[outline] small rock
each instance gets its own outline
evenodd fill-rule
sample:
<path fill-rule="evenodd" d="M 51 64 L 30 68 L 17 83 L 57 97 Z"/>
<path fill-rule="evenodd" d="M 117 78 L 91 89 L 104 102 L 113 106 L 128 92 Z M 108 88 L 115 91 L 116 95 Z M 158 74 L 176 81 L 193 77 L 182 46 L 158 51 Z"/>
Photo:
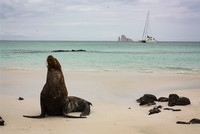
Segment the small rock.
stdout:
<path fill-rule="evenodd" d="M 190 120 L 190 124 L 200 124 L 200 119 L 194 118 Z"/>
<path fill-rule="evenodd" d="M 19 96 L 18 100 L 24 100 L 24 98 L 20 97 Z"/>
<path fill-rule="evenodd" d="M 155 105 L 156 103 L 154 102 L 158 100 L 157 99 L 155 95 L 149 94 L 144 94 L 143 97 L 141 97 L 135 101 L 139 102 L 137 103 L 141 103 L 138 105 L 146 105 L 150 106 L 151 105 Z"/>
<path fill-rule="evenodd" d="M 178 121 L 175 123 L 179 124 L 200 124 L 200 119 L 194 118 L 189 121 L 190 122 Z"/>
<path fill-rule="evenodd" d="M 175 122 L 178 124 L 191 124 L 189 122 L 179 121 Z"/>
<path fill-rule="evenodd" d="M 2 118 L 1 116 L 0 119 L 0 126 L 4 126 L 4 122 L 5 122 Z"/>
<path fill-rule="evenodd" d="M 157 108 L 162 109 L 162 106 L 160 105 L 158 106 L 157 107 Z"/>
<path fill-rule="evenodd" d="M 181 111 L 181 109 L 177 109 L 169 108 L 164 108 L 164 110 L 168 110 L 177 111 Z"/>
<path fill-rule="evenodd" d="M 149 115 L 157 113 L 160 113 L 162 111 L 160 109 L 163 107 L 160 105 L 155 107 L 154 108 L 149 110 Z"/>

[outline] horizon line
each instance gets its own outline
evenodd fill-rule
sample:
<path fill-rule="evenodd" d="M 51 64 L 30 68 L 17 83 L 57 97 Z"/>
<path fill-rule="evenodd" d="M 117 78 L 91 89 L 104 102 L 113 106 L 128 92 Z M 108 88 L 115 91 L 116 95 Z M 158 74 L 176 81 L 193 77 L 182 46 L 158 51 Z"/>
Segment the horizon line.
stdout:
<path fill-rule="evenodd" d="M 129 43 L 133 42 L 132 43 L 136 42 L 140 42 L 140 40 L 134 41 L 124 41 L 110 40 L 41 40 L 37 39 L 39 40 L 35 39 L 31 40 L 27 39 L 5 39 L 1 40 L 0 38 L 0 41 L 45 41 L 43 42 L 48 41 L 50 41 L 55 42 L 53 41 L 57 42 L 55 41 L 66 42 L 131 42 Z M 200 42 L 200 40 L 198 41 L 180 41 L 176 40 L 178 41 L 170 40 L 172 41 L 168 40 L 161 40 L 163 41 L 158 41 L 158 43 L 173 42 L 195 42 L 193 43 L 197 42 L 196 43 Z"/>

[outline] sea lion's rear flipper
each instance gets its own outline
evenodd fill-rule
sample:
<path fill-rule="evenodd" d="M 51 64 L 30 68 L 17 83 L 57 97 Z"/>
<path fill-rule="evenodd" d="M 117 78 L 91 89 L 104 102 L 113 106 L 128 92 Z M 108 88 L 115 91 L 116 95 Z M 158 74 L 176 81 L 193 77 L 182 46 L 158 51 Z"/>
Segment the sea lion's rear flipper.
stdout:
<path fill-rule="evenodd" d="M 91 103 L 87 103 L 86 101 L 84 111 L 80 114 L 81 118 L 82 116 L 86 116 L 90 114 L 90 105 L 93 105 Z"/>
<path fill-rule="evenodd" d="M 30 118 L 37 118 L 38 119 L 46 117 L 43 115 L 34 116 L 23 115 L 23 117 Z"/>
<path fill-rule="evenodd" d="M 67 118 L 88 118 L 84 116 L 76 116 L 68 115 L 67 113 L 63 112 L 63 116 Z"/>

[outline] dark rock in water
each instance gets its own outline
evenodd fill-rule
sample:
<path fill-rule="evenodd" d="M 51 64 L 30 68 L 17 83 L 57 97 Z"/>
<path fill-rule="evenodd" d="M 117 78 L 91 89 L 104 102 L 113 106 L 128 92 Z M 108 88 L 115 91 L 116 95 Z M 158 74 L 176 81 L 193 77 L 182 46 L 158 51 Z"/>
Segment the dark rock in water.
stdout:
<path fill-rule="evenodd" d="M 190 100 L 188 99 L 190 98 L 184 97 L 179 97 L 178 95 L 174 94 L 170 94 L 169 97 L 168 106 L 182 105 L 183 106 L 191 104 Z"/>
<path fill-rule="evenodd" d="M 181 109 L 177 109 L 169 108 L 164 108 L 164 110 L 168 110 L 177 111 L 181 111 Z"/>
<path fill-rule="evenodd" d="M 0 126 L 4 126 L 4 122 L 5 122 L 0 115 Z"/>
<path fill-rule="evenodd" d="M 86 52 L 86 50 L 80 49 L 76 50 L 72 49 L 73 50 L 54 50 L 50 52 Z"/>
<path fill-rule="evenodd" d="M 156 103 L 154 102 L 158 100 L 157 99 L 155 95 L 148 94 L 144 94 L 142 98 L 141 96 L 140 98 L 136 100 L 139 104 L 140 102 L 140 105 L 155 105 Z"/>
<path fill-rule="evenodd" d="M 19 96 L 18 100 L 24 100 L 24 98 L 20 97 Z"/>
<path fill-rule="evenodd" d="M 200 119 L 194 118 L 189 121 L 190 122 L 178 121 L 175 123 L 179 124 L 200 124 Z"/>
<path fill-rule="evenodd" d="M 149 115 L 157 113 L 160 113 L 162 111 L 160 109 L 163 107 L 159 105 L 160 106 L 154 107 L 154 108 L 149 110 Z"/>
<path fill-rule="evenodd" d="M 53 50 L 55 51 L 51 51 L 54 52 L 70 52 L 70 50 Z"/>
<path fill-rule="evenodd" d="M 86 52 L 86 50 L 80 49 L 79 48 L 78 52 Z"/>
<path fill-rule="evenodd" d="M 81 49 L 77 50 L 73 50 L 72 48 L 71 52 L 85 52 L 86 50 Z"/>
<path fill-rule="evenodd" d="M 160 102 L 168 102 L 170 100 L 168 98 L 164 97 L 160 97 L 160 99 L 159 97 L 157 101 Z"/>

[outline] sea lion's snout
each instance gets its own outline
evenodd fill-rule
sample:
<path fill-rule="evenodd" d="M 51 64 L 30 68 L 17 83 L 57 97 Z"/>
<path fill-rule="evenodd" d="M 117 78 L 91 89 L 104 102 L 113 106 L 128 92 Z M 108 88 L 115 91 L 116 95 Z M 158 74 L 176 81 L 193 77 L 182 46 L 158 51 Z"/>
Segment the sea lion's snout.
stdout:
<path fill-rule="evenodd" d="M 51 55 L 50 54 L 47 58 L 47 67 L 51 69 L 61 69 L 61 66 L 57 59 L 55 58 Z"/>
<path fill-rule="evenodd" d="M 47 58 L 47 64 L 49 65 L 53 64 L 54 60 L 54 57 L 51 55 L 50 54 Z"/>

